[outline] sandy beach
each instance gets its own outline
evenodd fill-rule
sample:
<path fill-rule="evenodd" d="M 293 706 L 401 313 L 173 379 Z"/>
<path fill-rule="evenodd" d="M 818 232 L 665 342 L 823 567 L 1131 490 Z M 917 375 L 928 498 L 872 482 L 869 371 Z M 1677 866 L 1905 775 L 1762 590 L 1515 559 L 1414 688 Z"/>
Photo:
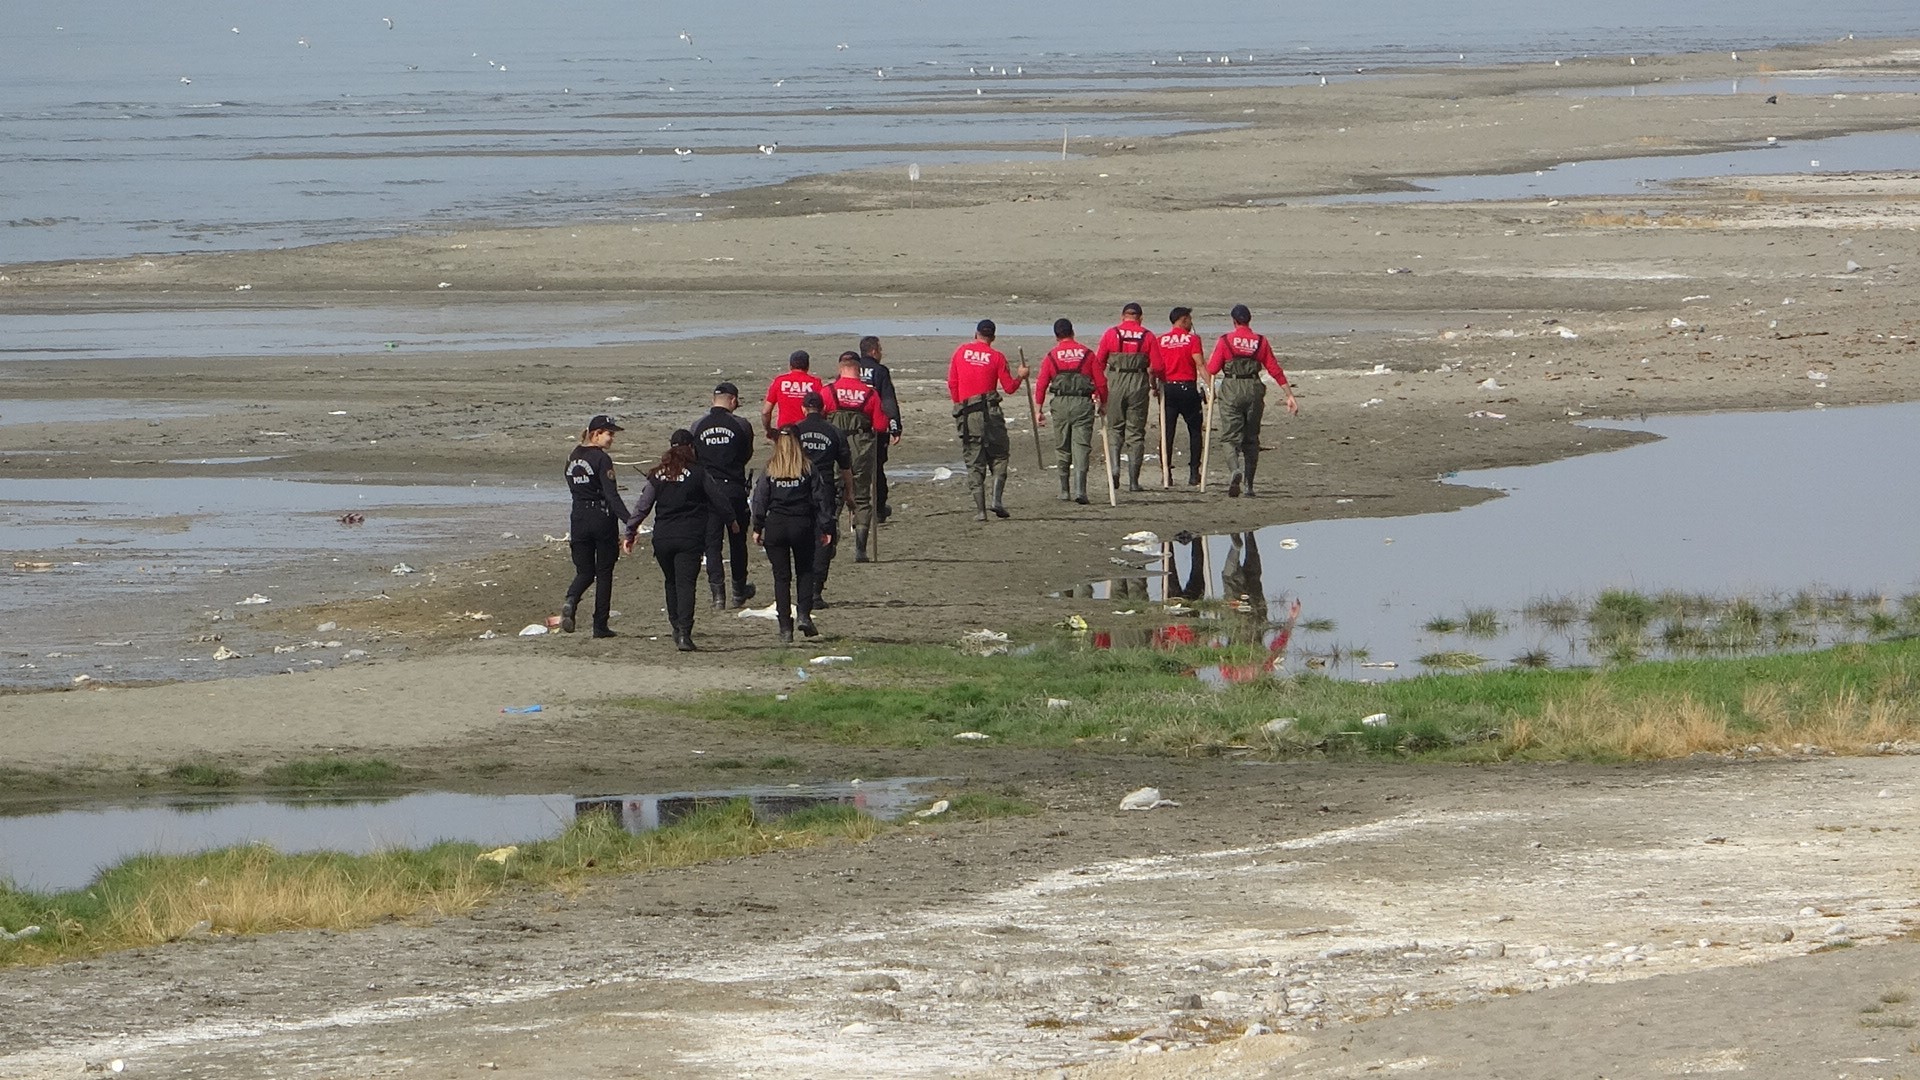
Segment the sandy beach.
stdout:
<path fill-rule="evenodd" d="M 614 457 L 639 465 L 703 409 L 715 379 L 732 378 L 755 400 L 791 348 L 831 357 L 856 339 L 783 328 L 871 321 L 942 328 L 885 341 L 905 413 L 894 505 L 876 564 L 836 563 L 824 652 L 876 642 L 951 642 L 968 629 L 1044 626 L 1070 610 L 1048 593 L 1108 575 L 1129 531 L 1214 533 L 1282 522 L 1448 510 L 1493 494 L 1434 482 L 1453 470 L 1528 464 L 1629 444 L 1641 437 L 1573 422 L 1675 412 L 1804 408 L 1920 399 L 1920 322 L 1907 292 L 1920 257 L 1920 182 L 1914 174 L 1708 177 L 1624 193 L 1481 202 L 1329 203 L 1325 197 L 1405 189 L 1408 177 L 1506 173 L 1617 158 L 1702 154 L 1778 141 L 1799 168 L 1798 143 L 1861 131 L 1913 134 L 1915 94 L 1579 97 L 1589 86 L 1811 70 L 1920 70 L 1912 42 L 1849 42 L 1756 54 L 1585 60 L 1301 87 L 1081 98 L 1076 107 L 1178 117 L 1218 128 L 1075 149 L 1070 159 L 929 168 L 915 184 L 896 174 L 825 175 L 688 202 L 698 221 L 454 232 L 276 251 L 0 266 L 0 311 L 15 313 L 496 305 L 502 320 L 544 304 L 643 305 L 696 336 L 604 347 L 9 362 L 0 367 L 0 398 L 41 403 L 106 399 L 196 406 L 136 423 L 42 422 L 0 426 L 0 479 L 189 476 L 180 460 L 264 456 L 221 473 L 399 483 L 552 484 L 552 513 L 505 530 L 462 517 L 469 544 L 408 552 L 418 575 L 391 577 L 384 555 L 222 619 L 226 642 L 256 653 L 328 625 L 362 655 L 295 674 L 146 686 L 99 677 L 80 689 L 0 695 L 0 778 L 10 799 L 127 793 L 188 758 L 246 771 L 320 751 L 377 753 L 436 786 L 489 792 L 563 788 L 582 775 L 608 790 L 671 788 L 703 779 L 686 752 L 724 740 L 834 774 L 846 752 L 698 725 L 634 735 L 610 700 L 792 681 L 766 621 L 698 614 L 699 654 L 672 651 L 652 559 L 630 557 L 619 568 L 617 640 L 513 634 L 556 611 L 570 570 L 563 546 L 533 538 L 566 530 L 557 472 L 581 420 L 604 409 L 628 424 Z M 1268 497 L 1252 503 L 1177 487 L 1083 508 L 1055 501 L 1052 472 L 1037 468 L 1024 407 L 1012 406 L 1012 520 L 975 525 L 962 481 L 929 479 L 959 458 L 943 386 L 947 357 L 975 318 L 1038 328 L 1063 315 L 1094 336 L 1137 299 L 1156 328 L 1172 304 L 1192 305 L 1208 338 L 1225 331 L 1228 306 L 1248 303 L 1298 389 L 1300 417 L 1267 416 Z M 1225 847 L 1260 806 L 1230 767 L 1167 765 L 1204 796 L 1177 838 L 1110 822 L 1108 791 L 1151 781 L 1142 763 L 1047 755 L 871 752 L 868 773 L 986 776 L 1061 794 L 1067 828 L 1099 835 L 1084 852 L 1049 841 L 1052 818 L 982 827 L 978 843 L 1040 852 L 956 878 L 951 891 L 900 885 L 901 907 L 929 911 L 1092 860 Z M 207 982 L 231 959 L 284 966 L 346 946 L 323 936 L 108 958 L 59 973 L 0 977 L 0 999 L 74 993 L 123 975 Z M 555 946 L 524 945 L 555 991 L 487 1008 L 498 1022 L 633 1031 L 635 1012 L 557 971 L 593 937 L 573 901 L 517 900 L 513 917 L 567 923 Z M 490 1040 L 460 1047 L 459 1024 L 437 1008 L 417 1013 L 404 1053 L 384 1064 L 366 1044 L 334 1053 L 320 1024 L 287 1053 L 336 1075 L 439 1076 L 515 1053 Z M 1788 960 L 1795 949 L 1713 955 L 1718 1000 L 1764 1002 L 1780 991 L 1760 958 L 1792 962 L 1809 999 L 1854 980 L 1895 980 L 1869 952 Z M 1419 1018 L 1372 1023 L 1345 1065 L 1333 1031 L 1238 1063 L 1206 1051 L 1221 1075 L 1251 1076 L 1297 1051 L 1324 1077 L 1419 1056 L 1396 1042 Z M 1383 776 L 1434 814 L 1534 806 L 1529 777 L 1505 772 L 1469 797 L 1429 773 Z M 0 1026 L 0 1076 L 38 1076 L 108 1048 L 11 1021 Z M 1810 783 L 1790 765 L 1735 775 L 1677 764 L 1676 784 L 1738 787 L 1756 819 L 1795 805 Z M 734 1075 L 751 1059 L 709 1018 L 674 1016 L 675 1077 Z M 1691 888 L 1648 871 L 1639 937 L 1748 939 L 1686 921 Z M 266 1067 L 240 1050 L 240 1023 L 210 1057 L 199 1039 L 155 1037 L 152 1060 L 223 1076 Z M 208 602 L 155 596 L 156 649 L 205 656 Z M 755 1075 L 885 1073 L 768 1036 Z M 812 872 L 870 856 L 806 852 L 777 859 L 781 902 L 798 907 L 831 892 Z M 202 1021 L 130 994 L 87 1023 L 98 1030 L 185 1030 Z M 969 1042 L 945 1068 L 912 1043 L 919 1075 L 1013 1075 L 1040 1060 L 1024 1049 L 1008 1064 Z M 336 1002 L 386 1000 L 319 981 L 257 1007 L 285 1016 L 324 1017 Z M 1752 1043 L 1734 1009 L 1705 1050 L 1645 1048 L 1640 1076 Z M 1667 814 L 1650 844 L 1681 843 L 1685 815 L 1655 783 L 1589 776 Z M 1310 827 L 1339 770 L 1316 765 L 1273 828 Z M 1899 911 L 1856 936 L 1910 937 L 1912 895 L 1888 878 L 1860 894 Z M 690 896 L 748 895 L 756 869 L 743 865 L 679 875 Z M 1531 929 L 1540 942 L 1585 951 L 1627 931 L 1568 921 Z M 1916 773 L 1909 758 L 1863 764 L 1863 774 L 1911 807 Z M 1793 1062 L 1866 1056 L 1831 1027 L 1807 1031 Z M 464 930 L 382 928 L 442 960 L 468 947 Z M 898 840 L 889 882 L 938 871 L 941 855 Z M 1738 870 L 1754 896 L 1803 871 L 1757 861 Z M 1501 1031 L 1539 1022 L 1516 1001 L 1477 1005 Z M 698 991 L 713 1016 L 753 1010 L 738 987 Z M 1436 1060 L 1469 1060 L 1465 1045 L 1416 1031 Z M 850 932 L 880 913 L 850 900 L 832 910 Z M 999 343 L 1036 361 L 1050 341 L 1013 332 Z M 75 635 L 118 636 L 103 612 L 77 618 Z M 644 906 L 631 882 L 584 904 Z M 335 523 L 316 521 L 316 545 L 352 552 Z M 1404 812 L 1369 794 L 1353 825 Z M 1751 1075 L 1806 1075 L 1743 1051 Z M 433 995 L 483 991 L 435 969 Z M 829 1032 L 854 1014 L 826 1008 L 807 1022 Z M 501 716 L 503 704 L 548 702 L 541 716 Z M 1598 897 L 1607 868 L 1597 859 L 1580 872 Z M 1598 799 L 1578 827 L 1612 828 Z M 1074 1076 L 1181 1075 L 1103 1067 Z M 1873 803 L 1846 803 L 1849 824 L 1870 820 Z M 1506 1071 L 1479 1075 L 1553 1075 L 1537 1061 Z M 1475 920 L 1506 910 L 1476 891 Z M 1419 877 L 1384 855 L 1373 872 Z M 92 556 L 21 550 L 19 561 Z M 1664 983 L 1647 1008 L 1687 995 Z M 715 946 L 682 926 L 690 953 Z M 1556 989 L 1564 1018 L 1583 1000 Z"/>

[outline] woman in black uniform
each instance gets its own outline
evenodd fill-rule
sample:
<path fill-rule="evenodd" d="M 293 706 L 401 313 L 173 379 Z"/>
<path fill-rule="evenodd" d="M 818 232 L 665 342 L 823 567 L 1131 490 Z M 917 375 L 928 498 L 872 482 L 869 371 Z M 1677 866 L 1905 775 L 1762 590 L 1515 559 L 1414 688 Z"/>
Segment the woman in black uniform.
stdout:
<path fill-rule="evenodd" d="M 663 573 L 666 605 L 675 645 L 681 651 L 694 651 L 692 633 L 697 577 L 706 549 L 710 515 L 720 514 L 733 532 L 740 530 L 725 488 L 711 480 L 706 470 L 696 462 L 695 437 L 682 428 L 671 433 L 669 448 L 650 472 L 628 524 L 624 550 L 632 551 L 640 524 L 651 512 L 654 516 L 653 550 Z"/>
<path fill-rule="evenodd" d="M 613 570 L 620 548 L 619 526 L 629 515 L 615 483 L 614 464 L 607 451 L 622 427 L 607 415 L 595 415 L 580 436 L 580 443 L 570 454 L 563 473 L 572 497 L 570 551 L 576 574 L 568 588 L 561 610 L 561 630 L 571 633 L 575 628 L 575 611 L 588 586 L 595 586 L 593 634 L 597 639 L 616 636 L 609 626 Z"/>
<path fill-rule="evenodd" d="M 791 643 L 796 625 L 809 638 L 818 634 L 811 617 L 814 556 L 818 547 L 831 544 L 836 507 L 835 494 L 815 471 L 789 426 L 777 432 L 768 463 L 756 481 L 750 505 L 754 542 L 764 548 L 771 562 L 780 642 Z M 794 585 L 799 589 L 797 624 L 792 607 Z"/>

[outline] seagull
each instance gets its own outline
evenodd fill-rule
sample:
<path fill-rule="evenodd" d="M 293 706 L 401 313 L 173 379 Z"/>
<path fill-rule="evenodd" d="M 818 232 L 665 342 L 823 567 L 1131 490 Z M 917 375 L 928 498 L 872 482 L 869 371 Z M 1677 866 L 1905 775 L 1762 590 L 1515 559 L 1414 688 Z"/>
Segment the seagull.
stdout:
<path fill-rule="evenodd" d="M 849 44 L 845 42 L 837 44 L 836 49 L 843 52 L 849 48 Z"/>
<path fill-rule="evenodd" d="M 692 156 L 694 151 L 687 148 L 676 147 L 674 151 L 675 155 L 679 157 L 684 158 Z"/>
<path fill-rule="evenodd" d="M 299 38 L 297 44 L 301 47 L 306 48 L 310 48 L 310 44 L 306 38 Z"/>
<path fill-rule="evenodd" d="M 1739 55 L 1736 51 L 1734 51 L 1729 54 L 1732 61 L 1739 61 Z"/>
<path fill-rule="evenodd" d="M 385 25 L 385 28 L 391 31 L 394 29 L 394 21 L 389 17 L 383 17 L 382 20 Z"/>
<path fill-rule="evenodd" d="M 679 32 L 678 39 L 692 46 L 693 42 L 693 39 L 689 32 L 683 31 Z"/>
<path fill-rule="evenodd" d="M 876 69 L 876 78 L 885 79 L 885 74 L 884 69 Z"/>
<path fill-rule="evenodd" d="M 409 64 L 405 65 L 405 69 L 409 71 L 418 71 L 420 66 L 416 65 Z"/>
<path fill-rule="evenodd" d="M 230 28 L 230 32 L 235 34 L 239 34 L 241 32 L 239 27 L 235 26 Z"/>
<path fill-rule="evenodd" d="M 1554 66 L 1557 67 L 1563 66 L 1561 60 L 1557 59 L 1554 62 Z"/>
<path fill-rule="evenodd" d="M 773 81 L 773 86 L 780 87 L 784 85 L 785 80 L 784 78 Z"/>
<path fill-rule="evenodd" d="M 1328 80 L 1326 76 L 1322 75 L 1319 81 L 1319 85 L 1323 87 L 1328 85 Z"/>
<path fill-rule="evenodd" d="M 775 143 L 771 144 L 759 144 L 758 151 L 764 155 L 772 155 L 777 148 L 778 144 Z"/>
<path fill-rule="evenodd" d="M 192 81 L 189 77 L 181 77 L 179 81 L 182 84 L 186 85 L 190 85 Z"/>

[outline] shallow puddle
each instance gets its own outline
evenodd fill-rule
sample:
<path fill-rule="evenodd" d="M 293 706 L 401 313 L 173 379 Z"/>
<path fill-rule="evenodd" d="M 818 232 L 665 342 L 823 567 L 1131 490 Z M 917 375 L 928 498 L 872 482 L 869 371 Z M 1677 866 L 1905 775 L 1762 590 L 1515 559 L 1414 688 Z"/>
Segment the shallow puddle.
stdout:
<path fill-rule="evenodd" d="M 1541 170 L 1496 174 L 1404 178 L 1418 190 L 1278 200 L 1287 204 L 1329 204 L 1474 201 L 1633 194 L 1675 180 L 1729 176 L 1844 174 L 1850 172 L 1909 169 L 1920 156 L 1920 132 L 1870 132 L 1807 140 L 1782 139 L 1779 143 L 1738 150 L 1699 154 L 1678 154 L 1569 162 Z"/>
<path fill-rule="evenodd" d="M 1673 79 L 1619 86 L 1551 90 L 1546 96 L 1574 98 L 1708 95 L 1731 96 L 1745 94 L 1761 99 L 1772 95 L 1784 100 L 1789 97 L 1831 97 L 1893 93 L 1920 93 L 1920 75 L 1793 75 L 1773 74 L 1730 79 Z"/>
<path fill-rule="evenodd" d="M 128 804 L 83 807 L 0 817 L 0 880 L 44 892 L 81 888 L 104 868 L 139 854 L 185 854 L 240 844 L 263 843 L 285 853 L 324 851 L 363 853 L 393 848 L 420 848 L 442 840 L 501 846 L 554 836 L 580 815 L 613 813 L 629 831 L 640 832 L 672 824 L 696 809 L 746 797 L 761 817 L 774 818 L 819 805 L 849 805 L 883 819 L 898 818 L 924 801 L 919 794 L 931 778 L 898 778 L 858 783 L 775 785 L 722 790 L 610 796 L 540 795 L 484 796 L 428 791 L 385 798 L 326 795 L 262 798 L 183 795 Z"/>
<path fill-rule="evenodd" d="M 1113 644 L 1264 645 L 1286 674 L 1314 668 L 1356 679 L 1403 676 L 1441 667 L 1505 666 L 1518 658 L 1558 666 L 1608 660 L 1622 643 L 1603 601 L 1634 608 L 1636 596 L 1658 604 L 1639 615 L 1638 655 L 1739 653 L 1869 638 L 1911 628 L 1920 604 L 1901 601 L 1920 589 L 1920 567 L 1911 555 L 1920 526 L 1920 477 L 1894 464 L 1920 455 L 1920 403 L 1809 411 L 1669 417 L 1604 425 L 1658 433 L 1662 441 L 1535 466 L 1461 473 L 1449 482 L 1500 489 L 1508 496 L 1451 513 L 1306 522 L 1168 544 L 1138 573 L 1073 590 L 1087 619 L 1114 630 Z M 1265 494 L 1284 504 L 1290 474 L 1311 466 L 1276 460 Z"/>

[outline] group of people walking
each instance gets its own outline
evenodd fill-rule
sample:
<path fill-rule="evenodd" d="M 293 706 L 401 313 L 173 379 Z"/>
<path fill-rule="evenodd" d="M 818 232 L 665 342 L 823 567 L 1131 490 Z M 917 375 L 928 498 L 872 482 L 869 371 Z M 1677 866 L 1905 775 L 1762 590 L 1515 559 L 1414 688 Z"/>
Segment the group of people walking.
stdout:
<path fill-rule="evenodd" d="M 812 612 L 828 607 L 823 591 L 840 537 L 839 512 L 843 505 L 853 514 L 856 562 L 868 562 L 873 524 L 890 516 L 881 465 L 901 434 L 898 403 L 878 338 L 869 337 L 838 358 L 838 378 L 828 384 L 811 374 L 811 356 L 803 350 L 790 354 L 787 370 L 771 382 L 762 405 L 760 429 L 771 449 L 750 489 L 747 473 L 754 457 L 755 427 L 739 415 L 740 389 L 729 381 L 714 386 L 711 409 L 690 428 L 675 430 L 630 512 L 620 495 L 609 450 L 622 426 L 605 414 L 590 419 L 563 472 L 573 499 L 569 549 L 576 572 L 562 603 L 560 629 L 575 631 L 577 610 L 589 587 L 594 589 L 592 636 L 609 638 L 612 573 L 618 554 L 635 548 L 643 521 L 653 516 L 652 546 L 662 572 L 667 612 L 675 646 L 683 652 L 697 649 L 692 635 L 700 565 L 706 563 L 712 610 L 743 607 L 757 592 L 748 579 L 747 540 L 764 549 L 771 565 L 779 639 L 817 635 Z"/>
<path fill-rule="evenodd" d="M 837 358 L 837 377 L 828 383 L 811 373 L 811 355 L 795 350 L 762 399 L 758 429 L 739 414 L 740 390 L 730 381 L 714 386 L 711 409 L 690 427 L 674 431 L 630 511 L 619 493 L 610 449 L 621 426 L 606 414 L 592 417 L 564 467 L 573 505 L 569 546 L 576 572 L 562 605 L 560 629 L 572 633 L 586 589 L 593 588 L 592 635 L 608 638 L 613 567 L 620 552 L 634 549 L 643 520 L 653 516 L 652 546 L 662 572 L 672 639 L 682 652 L 696 649 L 692 634 L 700 565 L 705 562 L 712 609 L 742 608 L 757 592 L 748 579 L 748 541 L 766 551 L 774 582 L 774 613 L 781 642 L 819 633 L 812 615 L 828 606 L 825 587 L 841 541 L 840 510 L 850 511 L 855 562 L 878 555 L 877 525 L 891 516 L 884 466 L 902 431 L 898 399 L 879 338 L 869 336 Z M 1160 409 L 1162 483 L 1172 484 L 1172 435 L 1177 422 L 1186 424 L 1188 485 L 1204 486 L 1208 432 L 1216 408 L 1229 461 L 1228 496 L 1254 496 L 1267 374 L 1284 390 L 1287 410 L 1297 414 L 1299 405 L 1266 337 L 1253 331 L 1246 306 L 1232 308 L 1233 327 L 1206 353 L 1188 307 L 1174 307 L 1165 332 L 1147 330 L 1138 303 L 1129 303 L 1093 349 L 1078 342 L 1069 319 L 1054 322 L 1055 345 L 1043 358 L 1028 399 L 1037 429 L 1052 424 L 1061 499 L 1086 504 L 1092 439 L 1099 424 L 1110 491 L 1140 492 L 1151 408 Z M 977 521 L 1011 517 L 1004 500 L 1011 448 L 1001 401 L 1022 392 L 1032 371 L 1022 353 L 1017 370 L 995 346 L 996 325 L 985 319 L 951 357 L 946 379 Z M 756 436 L 769 440 L 769 455 L 749 486 Z"/>

